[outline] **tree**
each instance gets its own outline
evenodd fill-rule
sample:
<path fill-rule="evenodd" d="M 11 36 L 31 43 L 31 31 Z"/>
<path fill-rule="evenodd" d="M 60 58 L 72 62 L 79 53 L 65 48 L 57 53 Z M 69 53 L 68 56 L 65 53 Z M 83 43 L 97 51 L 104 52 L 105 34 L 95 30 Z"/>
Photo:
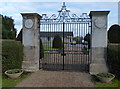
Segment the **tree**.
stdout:
<path fill-rule="evenodd" d="M 85 35 L 87 36 L 84 37 L 84 41 L 87 41 L 88 43 L 88 47 L 90 50 L 90 43 L 91 35 L 89 33 Z"/>
<path fill-rule="evenodd" d="M 2 19 L 2 23 L 1 22 L 0 24 L 2 24 L 2 35 L 2 39 L 15 39 L 16 37 L 16 32 L 17 32 L 15 28 L 14 27 L 14 21 L 11 17 L 3 16 L 1 14 Z"/>
<path fill-rule="evenodd" d="M 62 48 L 62 40 L 60 36 L 59 35 L 55 35 L 54 39 L 53 40 L 53 45 L 52 43 L 53 46 L 51 47 L 56 48 Z"/>
<path fill-rule="evenodd" d="M 114 25 L 113 25 L 109 28 L 108 33 L 108 41 L 111 43 L 120 43 L 120 35 L 119 37 L 120 33 L 120 26 L 116 24 Z"/>

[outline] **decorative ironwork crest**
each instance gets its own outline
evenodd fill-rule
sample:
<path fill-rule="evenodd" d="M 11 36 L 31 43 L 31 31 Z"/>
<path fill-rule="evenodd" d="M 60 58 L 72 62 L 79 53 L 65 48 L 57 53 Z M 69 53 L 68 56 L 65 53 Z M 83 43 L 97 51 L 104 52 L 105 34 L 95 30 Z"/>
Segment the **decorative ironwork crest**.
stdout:
<path fill-rule="evenodd" d="M 63 2 L 63 6 L 62 6 L 61 10 L 58 11 L 59 13 L 57 17 L 54 13 L 51 17 L 49 17 L 45 14 L 42 14 L 41 24 L 42 23 L 51 23 L 54 22 L 52 23 L 57 22 L 90 22 L 91 20 L 89 16 L 88 17 L 87 13 L 82 13 L 82 15 L 80 17 L 75 14 L 72 14 L 70 17 L 70 10 L 67 10 L 65 3 L 66 2 Z"/>

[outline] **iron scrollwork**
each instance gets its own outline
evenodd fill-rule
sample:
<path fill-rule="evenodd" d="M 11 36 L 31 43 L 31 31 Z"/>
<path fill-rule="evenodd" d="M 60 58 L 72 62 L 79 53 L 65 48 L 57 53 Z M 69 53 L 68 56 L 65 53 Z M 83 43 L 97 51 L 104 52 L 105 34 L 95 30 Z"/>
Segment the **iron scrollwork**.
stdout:
<path fill-rule="evenodd" d="M 82 15 L 80 17 L 75 14 L 72 14 L 70 17 L 70 10 L 67 10 L 65 3 L 66 2 L 63 2 L 63 6 L 62 6 L 61 10 L 58 11 L 59 13 L 57 17 L 54 13 L 51 17 L 49 17 L 45 14 L 42 14 L 42 19 L 40 20 L 42 24 L 43 23 L 48 23 L 51 22 L 49 23 L 54 22 L 58 22 L 56 23 L 61 22 L 90 22 L 91 20 L 89 16 L 88 17 L 87 13 L 82 13 Z"/>

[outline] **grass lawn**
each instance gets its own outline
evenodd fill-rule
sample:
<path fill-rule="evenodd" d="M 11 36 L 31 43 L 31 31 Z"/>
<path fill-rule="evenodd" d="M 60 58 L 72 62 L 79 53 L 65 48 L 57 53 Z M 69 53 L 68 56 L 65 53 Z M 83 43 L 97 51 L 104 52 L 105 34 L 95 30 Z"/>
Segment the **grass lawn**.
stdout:
<path fill-rule="evenodd" d="M 43 45 L 45 51 L 46 50 L 58 50 L 58 48 L 52 48 L 51 46 Z M 44 53 L 44 57 L 46 57 L 50 55 L 50 53 Z M 65 46 L 64 48 L 66 48 Z"/>
<path fill-rule="evenodd" d="M 57 48 L 53 48 L 50 46 L 44 45 L 43 48 L 44 46 L 44 50 L 59 50 Z"/>
<path fill-rule="evenodd" d="M 28 77 L 30 74 L 31 73 L 24 73 L 26 74 L 23 73 L 20 78 L 15 79 L 11 79 L 4 75 L 2 77 L 2 87 L 7 87 L 7 89 L 15 86 L 24 79 Z"/>
<path fill-rule="evenodd" d="M 50 55 L 50 53 L 44 53 L 44 57 L 46 57 Z"/>
<path fill-rule="evenodd" d="M 95 85 L 98 87 L 118 87 L 119 86 L 120 88 L 120 80 L 115 79 L 111 82 L 114 82 L 111 84 L 107 84 L 99 82 L 95 82 Z"/>
<path fill-rule="evenodd" d="M 108 84 L 100 82 L 94 75 L 92 78 L 92 80 L 96 87 L 110 87 L 108 88 L 113 87 L 120 87 L 120 80 L 116 79 L 116 78 L 112 80 L 112 84 Z"/>
<path fill-rule="evenodd" d="M 51 48 L 53 47 L 49 46 L 44 45 L 43 48 L 44 46 L 44 50 L 58 50 L 55 48 Z M 50 55 L 50 53 L 44 53 L 44 57 L 46 57 Z"/>
<path fill-rule="evenodd" d="M 2 85 L 2 76 L 0 74 L 0 89 L 1 89 Z"/>

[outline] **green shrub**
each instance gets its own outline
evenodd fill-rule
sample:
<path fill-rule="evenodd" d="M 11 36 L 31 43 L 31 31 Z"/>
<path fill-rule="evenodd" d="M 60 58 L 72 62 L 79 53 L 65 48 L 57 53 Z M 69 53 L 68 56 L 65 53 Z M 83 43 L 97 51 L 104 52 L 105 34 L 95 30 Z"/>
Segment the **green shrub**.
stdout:
<path fill-rule="evenodd" d="M 2 31 L 2 39 L 15 39 L 16 37 L 16 31 L 3 30 Z"/>
<path fill-rule="evenodd" d="M 62 48 L 62 40 L 60 36 L 59 35 L 55 35 L 54 39 L 53 40 L 53 45 L 52 43 L 53 46 L 51 47 L 56 48 Z"/>
<path fill-rule="evenodd" d="M 118 77 L 120 78 L 119 74 L 120 76 L 120 44 L 109 44 L 108 47 L 108 52 L 107 56 L 108 54 L 107 62 L 109 69 L 110 72 L 114 74 Z"/>
<path fill-rule="evenodd" d="M 84 41 L 87 41 L 88 43 L 88 47 L 90 50 L 91 42 L 90 44 L 91 34 L 87 33 L 89 34 L 86 34 L 85 38 L 84 36 Z"/>
<path fill-rule="evenodd" d="M 108 39 L 110 43 L 120 43 L 120 35 L 119 37 L 120 31 L 120 26 L 118 25 L 112 25 L 108 31 Z"/>
<path fill-rule="evenodd" d="M 10 70 L 6 70 L 8 71 L 5 73 L 12 74 L 19 73 L 23 71 L 22 69 L 14 69 Z"/>
<path fill-rule="evenodd" d="M 41 38 L 40 41 L 40 59 L 43 58 L 44 58 L 44 50 Z"/>
<path fill-rule="evenodd" d="M 6 30 L 2 30 L 2 39 L 8 39 L 8 31 Z"/>
<path fill-rule="evenodd" d="M 1 21 L 0 23 L 2 26 L 2 39 L 15 39 L 16 37 L 16 33 L 17 31 L 14 24 L 14 19 L 13 19 L 10 17 L 1 15 L 2 19 L 2 23 Z"/>
<path fill-rule="evenodd" d="M 13 69 L 20 69 L 22 65 L 23 55 L 23 46 L 20 42 L 12 40 L 3 40 L 2 43 L 2 72 L 5 72 L 6 70 Z"/>

